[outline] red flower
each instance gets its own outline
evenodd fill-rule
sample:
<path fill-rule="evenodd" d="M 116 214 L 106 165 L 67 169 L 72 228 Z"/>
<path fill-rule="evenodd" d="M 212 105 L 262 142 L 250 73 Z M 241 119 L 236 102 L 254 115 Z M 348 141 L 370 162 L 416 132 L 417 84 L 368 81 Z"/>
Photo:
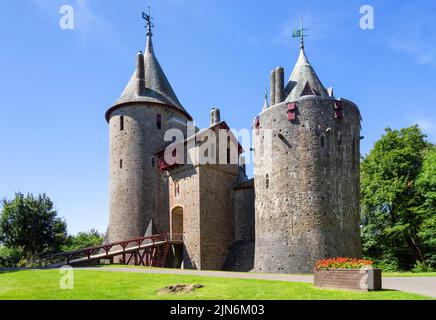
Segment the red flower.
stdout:
<path fill-rule="evenodd" d="M 317 270 L 322 269 L 359 269 L 373 265 L 373 261 L 361 259 L 353 258 L 329 258 L 331 259 L 326 259 L 318 261 L 316 264 L 316 268 Z"/>

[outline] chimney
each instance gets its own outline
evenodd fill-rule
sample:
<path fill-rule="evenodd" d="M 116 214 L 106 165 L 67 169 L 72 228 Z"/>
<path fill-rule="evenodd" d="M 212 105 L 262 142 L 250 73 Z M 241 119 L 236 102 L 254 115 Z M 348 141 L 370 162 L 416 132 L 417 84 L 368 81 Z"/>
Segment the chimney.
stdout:
<path fill-rule="evenodd" d="M 212 110 L 211 108 L 210 119 L 210 125 L 211 127 L 221 122 L 220 115 L 220 110 L 217 108 L 213 108 Z"/>
<path fill-rule="evenodd" d="M 140 50 L 137 55 L 137 59 L 136 78 L 136 94 L 140 96 L 144 93 L 145 85 L 145 73 L 144 56 L 142 52 Z"/>
<path fill-rule="evenodd" d="M 275 97 L 276 88 L 275 81 L 275 70 L 273 70 L 272 72 L 271 70 L 270 81 L 270 105 L 273 106 L 276 104 Z"/>
<path fill-rule="evenodd" d="M 281 103 L 285 100 L 284 87 L 284 68 L 282 67 L 279 67 L 274 70 L 275 75 L 275 104 L 277 104 Z"/>

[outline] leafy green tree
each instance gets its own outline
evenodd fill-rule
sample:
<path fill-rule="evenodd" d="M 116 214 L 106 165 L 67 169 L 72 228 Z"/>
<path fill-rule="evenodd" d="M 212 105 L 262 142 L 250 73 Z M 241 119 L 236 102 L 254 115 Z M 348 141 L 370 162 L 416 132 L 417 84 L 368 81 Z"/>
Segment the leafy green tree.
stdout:
<path fill-rule="evenodd" d="M 66 252 L 69 251 L 74 251 L 80 249 L 102 245 L 104 241 L 104 235 L 99 233 L 97 230 L 93 229 L 88 232 L 79 232 L 77 235 L 73 236 L 72 235 L 68 236 L 67 243 L 62 247 L 62 251 Z"/>
<path fill-rule="evenodd" d="M 0 218 L 0 240 L 4 246 L 10 249 L 22 248 L 24 257 L 27 261 L 32 261 L 46 254 L 60 251 L 61 246 L 65 243 L 67 235 L 66 231 L 67 229 L 66 222 L 57 216 L 57 212 L 53 207 L 53 202 L 44 194 L 35 197 L 29 193 L 26 197 L 22 193 L 17 193 L 12 201 L 3 200 L 3 206 Z"/>
<path fill-rule="evenodd" d="M 417 184 L 417 180 L 422 171 L 425 155 L 431 145 L 425 140 L 426 137 L 417 126 L 413 126 L 399 130 L 386 129 L 385 135 L 376 143 L 372 151 L 363 160 L 361 165 L 362 219 L 362 237 L 364 254 L 377 260 L 387 262 L 392 266 L 403 269 L 410 269 L 417 261 L 425 262 L 429 249 L 426 245 L 421 233 L 426 220 L 426 215 L 423 205 L 426 200 L 421 188 Z"/>
<path fill-rule="evenodd" d="M 13 248 L 9 248 L 4 246 L 0 246 L 0 267 L 5 268 L 14 268 L 18 266 L 23 259 L 24 255 L 23 249 L 20 247 Z"/>
<path fill-rule="evenodd" d="M 421 193 L 423 194 L 425 201 L 421 209 L 421 213 L 424 219 L 419 235 L 423 243 L 426 246 L 427 252 L 425 257 L 431 267 L 436 268 L 436 147 L 434 146 L 426 152 L 422 170 L 417 180 L 417 186 Z"/>

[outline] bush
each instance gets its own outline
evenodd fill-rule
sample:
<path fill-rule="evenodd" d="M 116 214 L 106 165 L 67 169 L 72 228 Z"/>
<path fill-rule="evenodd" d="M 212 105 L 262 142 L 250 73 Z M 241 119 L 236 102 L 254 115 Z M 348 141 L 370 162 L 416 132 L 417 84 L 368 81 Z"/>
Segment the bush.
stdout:
<path fill-rule="evenodd" d="M 373 263 L 372 261 L 368 260 L 359 259 L 353 258 L 330 258 L 332 259 L 327 259 L 318 261 L 316 265 L 316 269 L 318 270 L 325 269 L 361 269 L 365 268 L 372 267 Z"/>
<path fill-rule="evenodd" d="M 63 252 L 73 251 L 85 248 L 93 247 L 102 245 L 104 241 L 104 235 L 99 233 L 97 230 L 93 229 L 88 232 L 80 232 L 74 236 L 68 236 L 66 244 L 61 248 Z"/>
<path fill-rule="evenodd" d="M 4 246 L 0 246 L 0 267 L 7 268 L 16 268 L 23 259 L 24 255 L 24 251 L 23 248 L 19 247 L 15 248 L 9 248 Z"/>
<path fill-rule="evenodd" d="M 412 270 L 411 269 L 412 273 L 422 273 L 433 272 L 434 270 L 428 263 L 424 262 L 417 261 Z"/>
<path fill-rule="evenodd" d="M 398 260 L 393 256 L 384 256 L 379 259 L 375 259 L 374 266 L 379 269 L 380 269 L 384 272 L 399 272 L 401 268 L 400 268 Z"/>

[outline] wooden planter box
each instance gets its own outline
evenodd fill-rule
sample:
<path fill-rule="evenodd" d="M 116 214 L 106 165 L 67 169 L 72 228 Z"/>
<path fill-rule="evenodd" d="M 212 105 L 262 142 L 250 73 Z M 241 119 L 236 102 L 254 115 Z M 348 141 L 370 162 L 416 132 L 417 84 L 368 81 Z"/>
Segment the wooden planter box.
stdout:
<path fill-rule="evenodd" d="M 372 291 L 377 291 L 382 290 L 382 275 L 380 269 L 362 270 L 336 269 L 323 269 L 319 270 L 314 270 L 314 281 L 315 287 L 322 288 L 347 289 L 351 290 Z"/>

